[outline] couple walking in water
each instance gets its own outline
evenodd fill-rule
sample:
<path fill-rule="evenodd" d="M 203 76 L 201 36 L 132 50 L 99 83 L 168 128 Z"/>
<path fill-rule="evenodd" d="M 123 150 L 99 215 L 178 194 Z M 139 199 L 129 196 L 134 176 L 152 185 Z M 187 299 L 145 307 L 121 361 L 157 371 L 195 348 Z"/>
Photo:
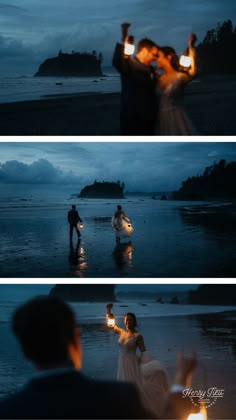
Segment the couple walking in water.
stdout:
<path fill-rule="evenodd" d="M 110 325 L 108 321 L 107 324 L 115 333 L 119 335 L 118 346 L 119 344 L 119 353 L 117 375 L 117 381 L 126 382 L 134 384 L 138 389 L 143 405 L 154 413 L 156 417 L 161 418 L 165 410 L 169 388 L 170 390 L 168 376 L 166 370 L 161 366 L 160 362 L 156 360 L 146 348 L 143 336 L 137 331 L 137 320 L 134 313 L 128 312 L 124 316 L 125 329 L 119 327 L 114 323 Z M 107 308 L 107 320 L 112 319 L 116 320 L 111 312 L 113 305 L 108 303 Z M 140 355 L 137 355 L 137 350 L 139 351 Z"/>
<path fill-rule="evenodd" d="M 179 64 L 179 58 L 172 47 L 160 47 L 154 42 L 147 38 L 140 40 L 137 46 L 137 54 L 134 56 L 125 54 L 125 46 L 129 40 L 128 31 L 130 24 L 124 23 L 122 26 L 122 43 L 117 43 L 113 58 L 113 65 L 119 72 L 121 76 L 121 84 L 122 88 L 121 95 L 120 128 L 121 135 L 190 135 L 194 133 L 191 123 L 186 115 L 183 106 L 184 90 L 188 83 L 196 76 L 196 55 L 194 45 L 196 38 L 195 34 L 190 34 L 188 42 L 188 53 L 192 64 L 186 68 Z M 156 63 L 156 68 L 151 64 Z"/>
<path fill-rule="evenodd" d="M 123 211 L 121 206 L 119 204 L 112 218 L 112 225 L 116 238 L 116 243 L 119 244 L 121 237 L 131 236 L 133 229 L 131 224 L 131 220 L 127 217 Z M 68 213 L 67 219 L 70 227 L 69 234 L 70 239 L 70 243 L 72 243 L 73 235 L 73 231 L 76 230 L 78 237 L 79 241 L 81 236 L 80 230 L 83 226 L 83 222 L 74 204 L 71 209 Z"/>

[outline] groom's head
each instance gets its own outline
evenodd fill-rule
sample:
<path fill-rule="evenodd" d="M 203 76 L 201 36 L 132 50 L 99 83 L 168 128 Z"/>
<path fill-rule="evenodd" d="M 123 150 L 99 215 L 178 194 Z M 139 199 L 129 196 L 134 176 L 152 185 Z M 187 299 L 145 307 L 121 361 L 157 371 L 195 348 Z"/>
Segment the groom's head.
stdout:
<path fill-rule="evenodd" d="M 39 369 L 46 369 L 62 367 L 72 365 L 76 368 L 80 368 L 82 359 L 79 332 L 74 313 L 68 304 L 59 299 L 47 296 L 43 297 L 37 297 L 25 303 L 15 311 L 12 321 L 12 328 L 14 333 L 18 339 L 25 355 Z"/>
<path fill-rule="evenodd" d="M 150 66 L 153 61 L 155 61 L 158 56 L 158 49 L 159 47 L 151 40 L 147 38 L 145 38 L 140 40 L 137 46 L 137 58 L 144 64 L 148 66 Z"/>

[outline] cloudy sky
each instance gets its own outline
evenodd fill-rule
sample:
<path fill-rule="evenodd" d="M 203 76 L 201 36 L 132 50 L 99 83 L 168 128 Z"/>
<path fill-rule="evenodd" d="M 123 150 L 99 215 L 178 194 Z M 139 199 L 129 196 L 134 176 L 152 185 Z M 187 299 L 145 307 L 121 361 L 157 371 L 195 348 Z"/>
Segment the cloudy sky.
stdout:
<path fill-rule="evenodd" d="M 189 176 L 201 174 L 206 167 L 222 159 L 228 161 L 236 161 L 236 142 L 139 142 L 135 143 L 125 142 L 20 142 L 15 143 L 9 142 L 0 142 L 0 187 L 2 195 L 16 195 L 20 190 L 25 191 L 26 185 L 35 191 L 43 185 L 57 191 L 63 188 L 67 191 L 77 193 L 81 188 L 95 180 L 120 181 L 125 182 L 126 191 L 144 191 L 148 192 L 169 191 L 178 189 L 183 181 Z"/>
<path fill-rule="evenodd" d="M 132 33 L 137 40 L 143 37 L 149 37 L 161 45 L 171 45 L 176 48 L 179 54 L 185 47 L 188 34 L 193 30 L 198 36 L 198 41 L 202 40 L 207 30 L 215 27 L 217 23 L 229 19 L 236 25 L 236 0 L 83 0 L 0 0 L 0 41 L 1 73 L 7 73 L 24 72 L 30 74 L 36 71 L 41 61 L 47 57 L 55 55 L 61 49 L 68 52 L 72 50 L 81 51 L 91 51 L 95 49 L 103 53 L 106 65 L 110 65 L 112 51 L 115 43 L 120 37 L 120 23 L 125 21 L 132 22 Z"/>

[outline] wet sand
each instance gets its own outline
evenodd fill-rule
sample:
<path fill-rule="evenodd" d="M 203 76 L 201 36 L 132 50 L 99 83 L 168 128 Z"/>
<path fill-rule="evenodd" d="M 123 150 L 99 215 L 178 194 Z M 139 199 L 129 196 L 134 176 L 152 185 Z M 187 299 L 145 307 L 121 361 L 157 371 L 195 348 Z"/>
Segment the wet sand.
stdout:
<path fill-rule="evenodd" d="M 40 100 L 0 104 L 0 135 L 33 136 L 49 136 L 56 135 L 60 136 L 95 135 L 111 136 L 119 135 L 119 116 L 120 94 L 89 94 L 53 96 Z M 236 97 L 236 76 L 232 75 L 220 76 L 202 77 L 191 84 L 186 91 L 185 102 L 187 112 L 199 135 L 231 136 L 236 134 L 236 121 L 235 117 Z"/>
<path fill-rule="evenodd" d="M 236 247 L 235 237 L 236 227 L 236 213 L 233 205 L 213 207 L 196 206 L 196 202 L 188 202 L 162 201 L 139 197 L 127 197 L 122 203 L 128 215 L 132 215 L 134 230 L 131 240 L 125 238 L 120 245 L 116 245 L 114 233 L 111 227 L 111 216 L 116 205 L 116 200 L 80 199 L 77 204 L 85 226 L 81 232 L 81 242 L 74 236 L 72 245 L 69 241 L 69 230 L 66 218 L 70 202 L 41 203 L 36 201 L 18 202 L 10 208 L 1 208 L 0 276 L 8 278 L 68 278 L 72 277 L 101 278 L 168 278 L 235 277 L 236 273 L 235 257 Z"/>
<path fill-rule="evenodd" d="M 187 351 L 196 349 L 199 360 L 199 365 L 195 373 L 192 385 L 194 389 L 205 390 L 214 387 L 224 390 L 224 397 L 216 400 L 208 410 L 208 419 L 235 419 L 236 407 L 235 395 L 236 391 L 236 338 L 235 334 L 236 312 L 226 312 L 224 313 L 186 316 L 152 317 L 139 317 L 139 330 L 144 336 L 147 349 L 153 353 L 167 369 L 171 379 L 174 375 L 176 352 L 183 347 Z M 95 378 L 105 379 L 110 378 L 115 379 L 116 375 L 118 350 L 117 337 L 113 332 L 106 329 L 102 321 L 90 319 L 80 322 L 82 333 L 83 355 L 84 359 L 83 368 L 84 373 Z M 0 399 L 17 389 L 25 383 L 33 372 L 31 365 L 24 360 L 19 348 L 11 334 L 9 322 L 0 323 L 0 331 L 2 339 L 0 350 Z"/>

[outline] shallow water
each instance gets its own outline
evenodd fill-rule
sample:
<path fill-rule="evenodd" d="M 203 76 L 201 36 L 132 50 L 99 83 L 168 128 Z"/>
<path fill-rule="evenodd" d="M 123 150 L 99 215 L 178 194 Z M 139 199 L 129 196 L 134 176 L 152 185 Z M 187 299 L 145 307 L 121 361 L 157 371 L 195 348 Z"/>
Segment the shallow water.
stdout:
<path fill-rule="evenodd" d="M 101 93 L 111 93 L 120 91 L 120 83 L 119 74 L 115 72 L 108 72 L 106 77 L 45 77 L 21 76 L 17 75 L 13 76 L 0 76 L 0 88 L 1 92 L 0 103 L 44 99 L 58 95 L 84 94 Z"/>
<path fill-rule="evenodd" d="M 81 242 L 77 243 L 75 236 L 73 246 L 69 244 L 69 229 L 67 221 L 67 212 L 71 206 L 71 200 L 34 200 L 24 201 L 16 199 L 10 203 L 6 201 L 0 203 L 1 240 L 0 247 L 0 277 L 78 277 L 107 278 L 128 277 L 132 278 L 145 277 L 153 278 L 178 277 L 234 277 L 236 273 L 235 259 L 236 255 L 236 229 L 235 214 L 219 212 L 213 208 L 200 207 L 198 212 L 191 211 L 193 205 L 207 203 L 198 203 L 154 200 L 148 197 L 133 197 L 122 200 L 122 204 L 126 213 L 132 220 L 134 231 L 131 241 L 123 240 L 121 245 L 117 247 L 111 225 L 111 218 L 117 204 L 116 200 L 99 200 L 77 199 L 77 206 L 84 223 Z"/>

